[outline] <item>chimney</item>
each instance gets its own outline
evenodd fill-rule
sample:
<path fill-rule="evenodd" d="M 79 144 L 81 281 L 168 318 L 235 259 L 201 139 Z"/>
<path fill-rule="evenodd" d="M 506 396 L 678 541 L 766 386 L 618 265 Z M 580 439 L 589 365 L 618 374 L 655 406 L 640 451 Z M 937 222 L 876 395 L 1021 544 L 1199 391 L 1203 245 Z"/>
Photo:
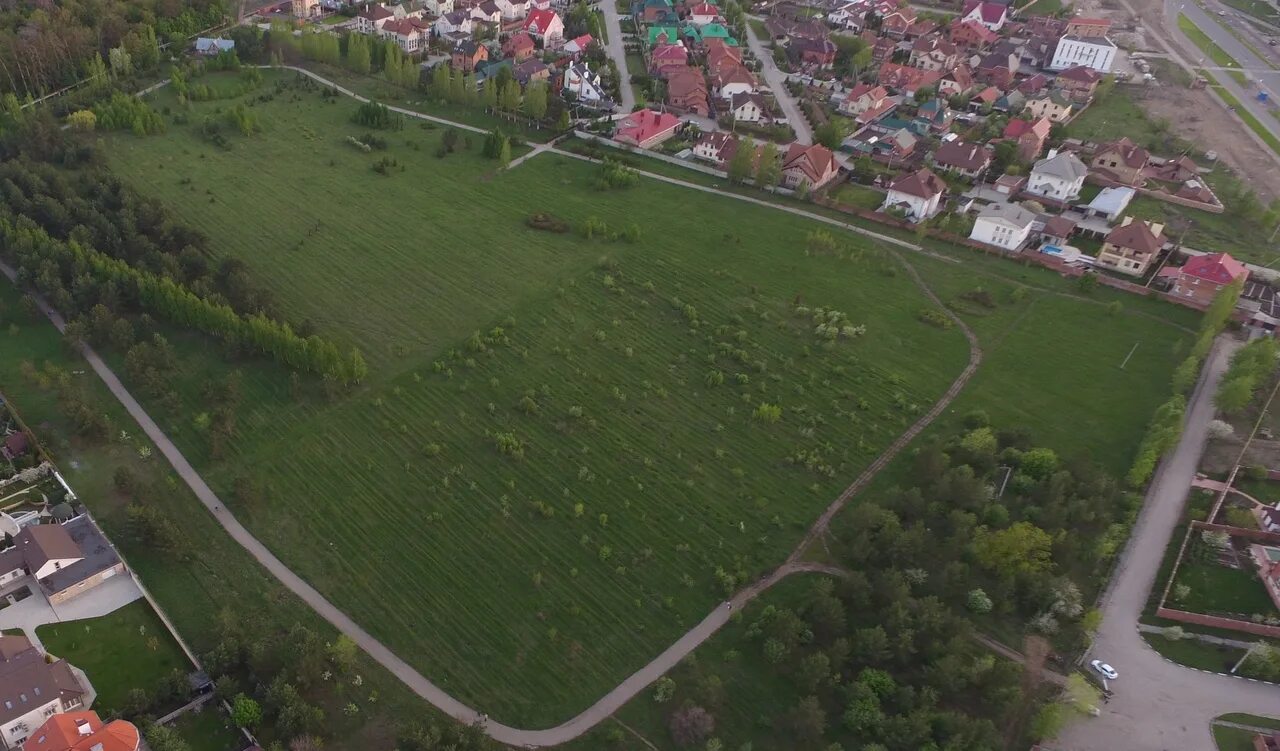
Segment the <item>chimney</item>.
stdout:
<path fill-rule="evenodd" d="M 92 734 L 91 724 L 85 720 L 77 721 L 77 730 L 80 736 L 87 736 Z"/>

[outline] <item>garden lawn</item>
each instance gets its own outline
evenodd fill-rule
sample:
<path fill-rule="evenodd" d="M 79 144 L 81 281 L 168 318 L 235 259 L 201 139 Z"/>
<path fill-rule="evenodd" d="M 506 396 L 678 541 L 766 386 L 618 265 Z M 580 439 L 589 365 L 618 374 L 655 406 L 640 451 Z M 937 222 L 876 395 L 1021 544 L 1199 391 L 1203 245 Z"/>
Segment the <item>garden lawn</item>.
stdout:
<path fill-rule="evenodd" d="M 1157 634 L 1144 633 L 1143 637 L 1152 648 L 1168 659 L 1188 667 L 1226 674 L 1243 657 L 1245 650 L 1227 646 L 1208 644 L 1193 638 L 1186 638 L 1179 640 L 1173 640 Z"/>
<path fill-rule="evenodd" d="M 1256 734 L 1250 731 L 1232 727 L 1223 726 L 1215 724 L 1212 728 L 1213 737 L 1218 751 L 1254 751 L 1253 739 Z"/>
<path fill-rule="evenodd" d="M 37 629 L 37 635 L 48 653 L 66 660 L 86 673 L 98 694 L 94 708 L 100 712 L 120 712 L 130 691 L 139 688 L 153 695 L 158 685 L 176 669 L 185 675 L 194 668 L 146 601 L 138 599 L 108 615 L 98 618 L 42 626 Z"/>
<path fill-rule="evenodd" d="M 186 742 L 191 751 L 240 751 L 246 744 L 244 737 L 227 716 L 216 704 L 208 704 L 198 712 L 185 713 L 170 725 Z"/>
<path fill-rule="evenodd" d="M 353 104 L 289 86 L 255 105 L 263 133 L 222 150 L 201 141 L 193 125 L 172 124 L 167 136 L 112 138 L 113 168 L 212 237 L 215 253 L 242 259 L 292 317 L 310 319 L 324 336 L 364 347 L 374 368 L 369 384 L 335 403 L 291 395 L 287 372 L 258 360 L 242 364 L 245 398 L 235 442 L 217 462 L 196 422 L 205 383 L 229 370 L 201 340 L 178 340 L 185 366 L 171 381 L 182 408 L 168 411 L 149 398 L 154 415 L 261 538 L 289 564 L 432 679 L 503 722 L 551 725 L 583 708 L 657 653 L 733 590 L 780 562 L 816 515 L 942 392 L 967 359 L 963 336 L 917 320 L 927 301 L 895 261 L 859 238 L 841 237 L 833 253 L 809 254 L 805 238 L 814 225 L 783 213 L 743 210 L 729 199 L 647 181 L 626 190 L 600 191 L 594 166 L 548 153 L 502 174 L 473 150 L 435 158 L 441 131 L 409 127 L 385 136 L 404 171 L 385 178 L 369 169 L 375 157 L 345 144 Z M 633 243 L 531 230 L 523 220 L 536 211 L 551 211 L 578 225 L 592 216 L 615 231 L 636 224 L 641 236 Z M 848 317 L 845 337 L 824 345 L 812 309 L 831 306 Z M 265 502 L 237 505 L 231 488 L 242 475 L 266 485 Z M 194 106 L 193 122 L 226 101 Z"/>
<path fill-rule="evenodd" d="M 263 133 L 220 150 L 177 122 L 161 137 L 115 136 L 109 148 L 114 170 L 207 233 L 218 256 L 241 258 L 292 320 L 308 319 L 323 335 L 364 348 L 374 369 L 367 385 L 331 403 L 306 380 L 297 394 L 283 369 L 256 359 L 239 363 L 245 396 L 234 441 L 216 461 L 198 424 L 205 386 L 230 370 L 203 338 L 175 337 L 184 365 L 170 381 L 177 410 L 143 394 L 154 416 L 261 539 L 327 596 L 443 687 L 502 721 L 526 726 L 553 725 L 580 710 L 662 649 L 732 590 L 778 563 L 821 509 L 947 387 L 968 357 L 960 332 L 925 326 L 917 315 L 930 305 L 893 260 L 866 238 L 841 235 L 833 252 L 810 253 L 805 234 L 823 228 L 799 218 L 651 180 L 621 191 L 596 188 L 597 167 L 546 153 L 507 173 L 465 148 L 441 160 L 434 156 L 443 129 L 415 128 L 384 134 L 404 171 L 385 177 L 371 171 L 374 158 L 346 144 L 353 102 L 331 103 L 273 73 L 256 108 Z M 1135 298 L 1123 313 L 1036 287 L 1030 296 L 990 311 L 965 309 L 990 351 L 963 403 L 1032 427 L 1040 444 L 1124 464 L 1162 392 L 1183 332 L 1160 319 L 1191 320 L 1184 310 Z M 984 284 L 1010 296 L 1021 278 L 1060 288 L 1058 277 L 964 251 L 965 266 L 907 254 L 950 301 Z M 593 217 L 614 232 L 635 224 L 641 236 L 635 243 L 534 231 L 523 220 L 536 211 L 551 211 L 578 225 Z M 795 308 L 833 307 L 866 332 L 824 347 L 812 316 Z M 262 501 L 239 503 L 231 489 L 240 477 L 266 486 Z M 194 105 L 194 124 L 226 101 Z M 1143 343 L 1122 372 L 1117 366 L 1135 340 Z M 156 106 L 177 107 L 163 91 Z"/>
<path fill-rule="evenodd" d="M 1118 87 L 1111 95 L 1092 103 L 1066 127 L 1067 134 L 1072 137 L 1093 141 L 1112 141 L 1124 136 L 1140 144 L 1153 143 L 1164 135 L 1167 130 L 1156 125 L 1134 99 L 1126 95 L 1127 89 Z"/>
<path fill-rule="evenodd" d="M 1226 613 L 1248 616 L 1255 614 L 1274 616 L 1277 612 L 1262 583 L 1252 573 L 1219 565 L 1210 561 L 1184 560 L 1178 570 L 1177 583 L 1189 586 L 1191 590 L 1187 598 L 1177 603 L 1178 607 L 1189 611 L 1213 614 Z"/>

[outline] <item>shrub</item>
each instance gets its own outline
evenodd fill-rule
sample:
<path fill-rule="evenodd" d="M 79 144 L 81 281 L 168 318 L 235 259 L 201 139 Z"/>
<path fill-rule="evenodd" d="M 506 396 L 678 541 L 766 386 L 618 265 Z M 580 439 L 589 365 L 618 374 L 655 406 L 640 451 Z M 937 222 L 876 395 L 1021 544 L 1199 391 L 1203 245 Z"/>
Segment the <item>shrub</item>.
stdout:
<path fill-rule="evenodd" d="M 548 213 L 540 212 L 536 212 L 526 217 L 525 223 L 529 228 L 557 233 L 567 233 L 570 229 L 570 224 L 566 221 Z"/>
<path fill-rule="evenodd" d="M 938 328 L 949 329 L 954 325 L 952 319 L 945 314 L 938 310 L 930 308 L 924 308 L 919 311 L 917 316 L 920 321 Z"/>

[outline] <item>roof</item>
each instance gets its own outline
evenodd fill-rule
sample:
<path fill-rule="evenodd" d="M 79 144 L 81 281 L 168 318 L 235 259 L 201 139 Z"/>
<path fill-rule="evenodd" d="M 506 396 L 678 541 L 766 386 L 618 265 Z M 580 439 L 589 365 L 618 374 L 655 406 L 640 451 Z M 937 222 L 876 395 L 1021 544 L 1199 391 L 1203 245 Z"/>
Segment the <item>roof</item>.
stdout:
<path fill-rule="evenodd" d="M 955 55 L 956 51 L 956 46 L 946 39 L 935 34 L 918 37 L 912 44 L 912 51 L 915 52 L 927 53 L 936 50 L 947 56 Z"/>
<path fill-rule="evenodd" d="M 1150 156 L 1148 151 L 1126 137 L 1122 137 L 1115 141 L 1101 145 L 1095 152 L 1095 156 L 1113 152 L 1119 155 L 1124 164 L 1130 168 L 1139 169 L 1143 167 L 1148 163 Z"/>
<path fill-rule="evenodd" d="M 1066 69 L 1058 73 L 1056 77 L 1080 83 L 1096 83 L 1102 78 L 1102 74 L 1088 67 L 1078 65 Z"/>
<path fill-rule="evenodd" d="M 224 39 L 207 38 L 201 37 L 196 40 L 195 47 L 197 51 L 204 52 L 219 51 L 217 52 L 233 50 L 235 46 L 234 40 Z"/>
<path fill-rule="evenodd" d="M 1030 173 L 1053 177 L 1069 181 L 1083 179 L 1087 174 L 1089 168 L 1072 152 L 1064 151 L 1049 157 L 1036 161 Z"/>
<path fill-rule="evenodd" d="M 357 13 L 359 17 L 374 21 L 392 18 L 395 14 L 389 9 L 382 5 L 372 5 Z"/>
<path fill-rule="evenodd" d="M 383 33 L 394 33 L 403 36 L 409 36 L 417 32 L 427 33 L 430 27 L 425 21 L 415 17 L 410 17 L 402 19 L 388 21 L 382 28 Z"/>
<path fill-rule="evenodd" d="M 783 159 L 782 170 L 800 169 L 810 181 L 816 183 L 831 171 L 837 168 L 835 157 L 831 150 L 818 144 L 807 145 L 796 142 L 790 145 Z"/>
<path fill-rule="evenodd" d="M 1135 189 L 1128 187 L 1108 187 L 1103 189 L 1088 203 L 1088 208 L 1099 213 L 1114 217 L 1123 212 L 1136 194 Z"/>
<path fill-rule="evenodd" d="M 716 88 L 721 88 L 727 84 L 738 83 L 744 83 L 754 87 L 757 82 L 755 77 L 744 65 L 722 65 L 712 76 L 712 80 Z"/>
<path fill-rule="evenodd" d="M 1030 211 L 1015 203 L 992 203 L 980 211 L 977 215 L 978 219 L 983 219 L 1022 229 L 1029 228 L 1036 219 L 1036 215 Z"/>
<path fill-rule="evenodd" d="M 962 13 L 962 17 L 968 17 L 975 9 L 979 10 L 981 19 L 984 23 L 995 24 L 1001 24 L 1008 11 L 1008 6 L 992 2 L 986 2 L 982 0 L 968 0 L 965 5 Z"/>
<path fill-rule="evenodd" d="M 532 12 L 527 16 L 522 26 L 525 30 L 533 29 L 538 32 L 545 32 L 559 17 L 554 11 L 547 9 L 539 9 Z"/>
<path fill-rule="evenodd" d="M 60 592 L 120 563 L 120 558 L 102 533 L 87 515 L 80 515 L 62 524 L 50 524 L 27 527 L 18 536 L 19 543 L 27 532 L 49 528 L 62 530 L 69 538 L 72 546 L 64 548 L 62 536 L 55 533 L 49 535 L 49 539 L 55 540 L 56 550 L 42 548 L 42 552 L 55 552 L 61 555 L 75 551 L 73 555 L 67 556 L 78 560 L 44 577 L 39 583 L 49 593 Z M 40 567 L 28 556 L 28 568 L 33 572 Z"/>
<path fill-rule="evenodd" d="M 707 91 L 706 81 L 700 69 L 689 66 L 666 68 L 667 84 L 667 92 L 670 99 L 682 99 L 693 96 L 700 96 L 705 98 Z"/>
<path fill-rule="evenodd" d="M 1163 246 L 1163 238 L 1153 232 L 1148 222 L 1137 220 L 1127 217 L 1125 223 L 1109 232 L 1105 239 L 1106 243 L 1149 254 L 1158 252 Z"/>
<path fill-rule="evenodd" d="M 1044 222 L 1043 234 L 1055 237 L 1066 237 L 1075 232 L 1077 226 L 1076 222 L 1068 218 L 1061 216 L 1056 215 L 1048 217 Z"/>
<path fill-rule="evenodd" d="M 1024 136 L 1030 134 L 1043 140 L 1049 136 L 1052 125 L 1046 117 L 1033 121 L 1018 119 L 1010 120 L 1005 129 L 1004 134 L 1006 138 L 1020 139 Z"/>
<path fill-rule="evenodd" d="M 763 96 L 758 93 L 746 92 L 742 92 L 733 95 L 730 104 L 731 110 L 736 111 L 747 104 L 752 103 L 763 112 L 768 112 L 768 108 L 767 103 Z"/>
<path fill-rule="evenodd" d="M 1181 274 L 1194 277 L 1221 284 L 1229 283 L 1248 275 L 1248 271 L 1244 264 L 1225 253 L 1214 253 L 1191 258 L 1181 269 Z"/>
<path fill-rule="evenodd" d="M 972 20 L 960 20 L 953 25 L 952 33 L 965 32 L 977 38 L 984 43 L 989 43 L 999 38 L 999 34 L 976 21 Z"/>
<path fill-rule="evenodd" d="M 35 571 L 51 560 L 78 559 L 82 557 L 81 552 L 63 525 L 55 524 L 27 526 L 16 536 L 16 541 L 24 556 L 31 571 Z"/>
<path fill-rule="evenodd" d="M 4 724 L 58 698 L 68 699 L 81 697 L 85 692 L 72 673 L 69 665 L 63 659 L 47 664 L 44 657 L 25 636 L 0 636 L 0 724 Z"/>
<path fill-rule="evenodd" d="M 615 133 L 615 138 L 624 138 L 642 143 L 679 126 L 680 120 L 673 114 L 645 109 L 631 113 L 619 121 L 619 128 Z"/>
<path fill-rule="evenodd" d="M 1068 25 L 1075 26 L 1090 26 L 1105 27 L 1109 28 L 1112 22 L 1108 19 L 1096 18 L 1075 17 L 1068 20 Z"/>
<path fill-rule="evenodd" d="M 592 35 L 588 34 L 584 34 L 571 40 L 564 45 L 564 49 L 571 51 L 585 51 L 594 41 Z"/>
<path fill-rule="evenodd" d="M 10 454 L 16 457 L 26 453 L 29 444 L 26 434 L 20 430 L 7 436 L 4 441 L 4 448 L 8 450 Z"/>
<path fill-rule="evenodd" d="M 946 191 L 946 183 L 929 169 L 923 168 L 914 172 L 897 177 L 889 186 L 889 190 L 921 198 L 928 199 Z"/>
<path fill-rule="evenodd" d="M 943 143 L 934 153 L 934 162 L 944 166 L 965 170 L 979 170 L 991 161 L 991 153 L 984 144 L 969 143 L 958 139 Z"/>
<path fill-rule="evenodd" d="M 140 733 L 132 723 L 117 719 L 105 725 L 94 711 L 79 711 L 55 715 L 32 733 L 22 747 L 23 751 L 136 751 L 140 746 Z"/>
<path fill-rule="evenodd" d="M 526 49 L 532 49 L 536 48 L 536 44 L 532 38 L 528 33 L 521 31 L 511 37 L 504 45 L 506 49 L 514 52 Z"/>
<path fill-rule="evenodd" d="M 890 63 L 885 63 L 880 68 L 877 75 L 877 80 L 882 84 L 901 89 L 917 89 L 935 85 L 942 77 L 942 73 L 938 71 L 927 71 L 907 66 Z"/>

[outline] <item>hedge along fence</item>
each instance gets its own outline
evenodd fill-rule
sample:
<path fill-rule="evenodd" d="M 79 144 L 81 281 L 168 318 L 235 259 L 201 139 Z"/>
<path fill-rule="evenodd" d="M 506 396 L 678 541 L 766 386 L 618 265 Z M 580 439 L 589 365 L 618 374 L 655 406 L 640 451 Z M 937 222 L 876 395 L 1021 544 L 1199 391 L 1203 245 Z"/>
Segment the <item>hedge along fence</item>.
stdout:
<path fill-rule="evenodd" d="M 1196 520 L 1192 520 L 1191 525 L 1193 529 L 1227 533 L 1229 536 L 1244 538 L 1256 543 L 1265 544 L 1280 545 L 1280 533 L 1272 532 L 1256 529 L 1252 529 Z"/>

